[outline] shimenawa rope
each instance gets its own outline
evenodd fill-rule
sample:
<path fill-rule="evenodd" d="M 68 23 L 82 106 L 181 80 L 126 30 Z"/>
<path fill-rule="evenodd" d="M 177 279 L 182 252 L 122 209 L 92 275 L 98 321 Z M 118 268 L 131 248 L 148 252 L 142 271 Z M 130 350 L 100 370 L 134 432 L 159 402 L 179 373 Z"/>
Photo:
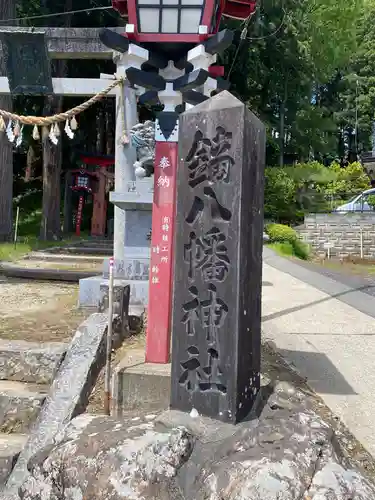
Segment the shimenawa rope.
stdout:
<path fill-rule="evenodd" d="M 98 102 L 108 95 L 110 91 L 120 84 L 124 82 L 123 77 L 111 83 L 108 87 L 91 98 L 87 101 L 63 113 L 56 114 L 52 116 L 48 117 L 27 116 L 19 115 L 0 109 L 0 115 L 4 120 L 4 118 L 26 125 L 47 126 L 68 120 L 85 111 L 94 104 Z"/>

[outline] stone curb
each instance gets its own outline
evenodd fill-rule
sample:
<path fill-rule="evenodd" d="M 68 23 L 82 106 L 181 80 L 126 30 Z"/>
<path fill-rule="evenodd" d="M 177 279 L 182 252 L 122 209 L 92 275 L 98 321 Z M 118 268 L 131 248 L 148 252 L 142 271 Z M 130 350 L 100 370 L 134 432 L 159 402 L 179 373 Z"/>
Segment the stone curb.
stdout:
<path fill-rule="evenodd" d="M 0 274 L 6 277 L 23 279 L 27 280 L 48 281 L 53 281 L 74 283 L 78 283 L 80 279 L 92 277 L 95 273 L 95 270 L 87 271 L 66 270 L 54 269 L 25 268 L 4 264 L 0 264 Z"/>

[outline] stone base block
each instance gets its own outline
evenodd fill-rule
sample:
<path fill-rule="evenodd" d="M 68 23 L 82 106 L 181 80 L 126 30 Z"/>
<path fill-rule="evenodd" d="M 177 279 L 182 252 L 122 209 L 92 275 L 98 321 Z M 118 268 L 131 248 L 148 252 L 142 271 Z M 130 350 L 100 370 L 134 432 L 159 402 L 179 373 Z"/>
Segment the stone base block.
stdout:
<path fill-rule="evenodd" d="M 102 276 L 95 276 L 79 280 L 79 307 L 88 307 L 97 308 L 99 303 L 100 297 L 100 286 L 103 280 Z"/>
<path fill-rule="evenodd" d="M 11 435 L 7 434 L 0 434 L 0 488 L 5 485 L 6 482 L 21 451 L 25 445 L 27 440 L 27 435 L 21 434 L 15 434 Z"/>
<path fill-rule="evenodd" d="M 0 379 L 4 380 L 33 383 L 38 384 L 51 384 L 53 380 L 68 345 L 63 343 L 38 343 L 23 341 L 14 341 L 0 340 Z"/>
<path fill-rule="evenodd" d="M 130 256 L 123 260 L 115 260 L 114 265 L 114 274 L 115 278 L 138 281 L 139 280 L 144 281 L 149 279 L 150 256 L 148 251 L 147 255 L 141 256 Z M 109 275 L 109 259 L 104 259 L 102 268 L 103 272 L 103 277 L 108 279 Z"/>
<path fill-rule="evenodd" d="M 14 432 L 27 433 L 39 413 L 45 399 L 48 388 L 44 386 L 36 386 L 33 384 L 29 384 L 17 382 L 5 381 L 0 381 L 0 432 L 9 433 Z"/>
<path fill-rule="evenodd" d="M 101 276 L 95 276 L 79 280 L 79 307 L 86 307 L 97 308 L 99 304 L 101 294 L 100 293 L 100 286 L 107 281 Z M 126 284 L 130 285 L 130 305 L 138 305 L 147 306 L 148 302 L 149 284 L 148 280 L 126 280 Z"/>
<path fill-rule="evenodd" d="M 118 366 L 113 376 L 112 395 L 113 415 L 120 417 L 130 411 L 141 409 L 144 410 L 155 411 L 169 408 L 170 398 L 170 364 L 165 365 L 149 363 L 144 363 L 144 350 L 133 350 L 128 352 L 125 357 Z"/>

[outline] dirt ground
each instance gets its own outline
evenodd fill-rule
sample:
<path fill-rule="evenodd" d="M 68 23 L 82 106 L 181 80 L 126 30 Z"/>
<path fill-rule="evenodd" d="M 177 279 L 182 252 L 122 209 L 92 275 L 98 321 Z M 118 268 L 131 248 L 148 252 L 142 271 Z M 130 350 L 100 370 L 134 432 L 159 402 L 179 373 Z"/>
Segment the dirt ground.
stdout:
<path fill-rule="evenodd" d="M 324 267 L 332 270 L 338 272 L 348 275 L 355 275 L 364 277 L 375 278 L 375 261 L 371 261 L 367 259 L 353 258 L 349 258 L 341 260 L 335 258 L 329 259 L 325 259 L 313 258 L 312 263 L 319 267 Z"/>
<path fill-rule="evenodd" d="M 114 353 L 113 352 L 112 363 L 112 374 L 115 369 L 117 364 L 122 360 L 126 352 L 133 349 L 145 349 L 145 335 L 143 331 L 139 332 L 134 332 L 132 336 L 124 341 L 123 346 Z M 94 414 L 104 414 L 104 383 L 105 369 L 103 369 L 100 374 L 90 397 L 87 413 Z"/>
<path fill-rule="evenodd" d="M 78 292 L 78 285 L 56 283 L 19 281 L 0 277 L 0 338 L 11 340 L 24 340 L 37 342 L 68 341 L 74 334 L 78 325 L 87 317 L 88 313 L 77 308 Z"/>

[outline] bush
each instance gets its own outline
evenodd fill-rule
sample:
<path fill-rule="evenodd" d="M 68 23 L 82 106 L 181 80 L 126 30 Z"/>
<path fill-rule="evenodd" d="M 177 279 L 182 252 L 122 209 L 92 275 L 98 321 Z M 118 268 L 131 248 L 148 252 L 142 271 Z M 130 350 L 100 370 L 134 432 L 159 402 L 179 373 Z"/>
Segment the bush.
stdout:
<path fill-rule="evenodd" d="M 299 239 L 298 238 L 292 243 L 294 255 L 298 258 L 304 260 L 308 260 L 310 255 L 310 249 L 308 245 Z"/>
<path fill-rule="evenodd" d="M 298 236 L 296 231 L 292 228 L 288 226 L 280 224 L 269 224 L 266 228 L 266 232 L 269 236 L 271 245 L 277 251 L 283 255 L 294 256 L 303 260 L 308 260 L 310 251 L 308 245 L 301 241 Z"/>
<path fill-rule="evenodd" d="M 375 210 L 375 195 L 369 195 L 367 198 L 367 202 L 371 208 Z"/>
<path fill-rule="evenodd" d="M 354 194 L 359 193 L 369 188 L 370 180 L 363 166 L 359 162 L 355 162 L 343 168 L 339 164 L 334 162 L 329 167 L 330 171 L 336 174 L 336 179 L 327 183 L 324 187 L 324 193 L 336 196 L 341 196 L 347 194 Z"/>
<path fill-rule="evenodd" d="M 266 228 L 266 232 L 270 238 L 270 242 L 288 242 L 293 243 L 298 237 L 296 231 L 292 228 L 288 226 L 281 224 L 268 224 Z"/>

